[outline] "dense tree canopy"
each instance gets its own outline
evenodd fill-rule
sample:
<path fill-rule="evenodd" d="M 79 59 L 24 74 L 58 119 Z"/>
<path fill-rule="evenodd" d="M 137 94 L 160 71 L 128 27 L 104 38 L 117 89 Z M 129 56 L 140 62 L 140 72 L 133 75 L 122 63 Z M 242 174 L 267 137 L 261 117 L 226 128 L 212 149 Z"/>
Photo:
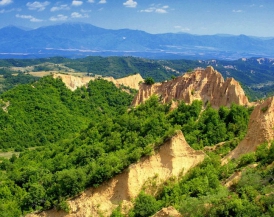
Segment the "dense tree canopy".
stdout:
<path fill-rule="evenodd" d="M 0 148 L 4 148 L 17 147 L 17 148 L 38 146 L 58 141 L 60 139 L 67 138 L 74 133 L 78 133 L 80 130 L 85 128 L 91 120 L 99 120 L 101 115 L 114 115 L 123 113 L 131 103 L 132 96 L 116 88 L 113 83 L 108 82 L 104 80 L 100 80 L 90 81 L 88 88 L 82 87 L 73 92 L 66 88 L 63 82 L 59 79 L 54 79 L 49 76 L 43 78 L 37 82 L 30 84 L 20 85 L 11 90 L 6 92 L 1 95 L 2 102 L 10 102 L 6 112 L 0 108 L 0 129 L 4 129 L 0 131 Z"/>

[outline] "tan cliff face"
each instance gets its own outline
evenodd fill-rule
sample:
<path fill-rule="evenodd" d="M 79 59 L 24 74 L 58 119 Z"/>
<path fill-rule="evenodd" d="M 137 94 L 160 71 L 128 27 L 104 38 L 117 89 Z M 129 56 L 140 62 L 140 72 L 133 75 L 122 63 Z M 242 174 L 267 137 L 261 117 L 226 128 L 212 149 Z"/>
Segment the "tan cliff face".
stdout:
<path fill-rule="evenodd" d="M 132 104 L 135 106 L 138 105 L 146 100 L 154 94 L 159 96 L 163 103 L 171 102 L 173 100 L 182 100 L 188 103 L 192 103 L 195 99 L 201 100 L 205 103 L 211 103 L 212 107 L 229 106 L 233 103 L 241 105 L 249 105 L 249 101 L 239 83 L 233 78 L 229 78 L 224 81 L 224 79 L 220 73 L 213 69 L 213 67 L 208 67 L 204 70 L 200 69 L 192 73 L 188 73 L 169 81 L 158 83 L 151 85 L 142 84 Z"/>
<path fill-rule="evenodd" d="M 174 176 L 177 176 L 182 173 L 184 174 L 191 168 L 195 166 L 204 159 L 205 155 L 202 151 L 195 151 L 188 145 L 181 131 L 179 132 L 175 136 L 161 146 L 155 155 L 143 158 L 139 162 L 132 165 L 122 173 L 118 175 L 96 188 L 91 188 L 87 190 L 79 196 L 74 199 L 68 201 L 71 211 L 68 215 L 61 211 L 51 210 L 43 212 L 39 214 L 32 214 L 27 217 L 38 217 L 36 216 L 45 217 L 87 217 L 94 216 L 92 217 L 100 216 L 100 212 L 104 216 L 110 216 L 112 210 L 118 206 L 122 202 L 127 205 L 132 203 L 130 201 L 138 195 L 144 185 L 149 179 L 153 179 L 155 177 L 162 182 Z"/>
<path fill-rule="evenodd" d="M 86 86 L 90 81 L 96 79 L 93 77 L 80 77 L 64 74 L 53 74 L 53 78 L 61 78 L 64 83 L 65 83 L 66 87 L 73 91 L 77 89 L 79 87 Z"/>
<path fill-rule="evenodd" d="M 134 74 L 136 75 L 131 75 L 123 78 L 117 79 L 115 80 L 117 81 L 113 83 L 117 85 L 115 86 L 119 86 L 122 85 L 127 86 L 133 89 L 139 90 L 139 83 L 144 81 L 144 80 L 140 74 Z"/>
<path fill-rule="evenodd" d="M 69 89 L 73 91 L 77 89 L 78 87 L 87 86 L 87 85 L 91 80 L 95 80 L 97 78 L 93 77 L 87 77 L 89 76 L 84 77 L 80 77 L 64 74 L 53 74 L 53 78 L 61 78 L 62 80 Z M 103 77 L 102 79 L 112 82 L 118 87 L 119 87 L 122 85 L 129 87 L 133 89 L 139 89 L 139 82 L 143 82 L 143 79 L 140 74 L 136 74 L 130 76 L 118 79 L 114 79 L 113 77 Z"/>
<path fill-rule="evenodd" d="M 223 159 L 223 163 L 226 163 L 229 159 L 233 158 L 237 158 L 241 155 L 247 153 L 252 152 L 256 150 L 257 146 L 265 142 L 269 142 L 274 139 L 274 97 L 270 97 L 260 104 L 255 107 L 250 117 L 247 134 L 246 135 L 244 139 L 240 142 L 238 146 Z"/>

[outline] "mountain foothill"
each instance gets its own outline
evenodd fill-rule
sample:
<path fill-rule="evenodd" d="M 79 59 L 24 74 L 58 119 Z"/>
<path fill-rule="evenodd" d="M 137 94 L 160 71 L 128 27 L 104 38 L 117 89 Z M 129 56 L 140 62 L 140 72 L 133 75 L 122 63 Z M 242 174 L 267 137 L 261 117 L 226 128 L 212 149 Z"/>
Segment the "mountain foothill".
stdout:
<path fill-rule="evenodd" d="M 23 216 L 33 217 L 68 216 L 110 216 L 114 217 L 167 216 L 274 216 L 273 182 L 274 140 L 273 126 L 274 120 L 274 98 L 270 96 L 272 84 L 266 81 L 272 76 L 271 72 L 273 64 L 271 59 L 263 58 L 240 59 L 232 62 L 212 60 L 205 61 L 183 60 L 155 60 L 132 57 L 89 57 L 78 59 L 56 57 L 41 59 L 11 59 L 1 60 L 0 77 L 1 90 L 0 101 L 0 216 L 18 217 Z M 261 88 L 261 93 L 254 94 Z"/>

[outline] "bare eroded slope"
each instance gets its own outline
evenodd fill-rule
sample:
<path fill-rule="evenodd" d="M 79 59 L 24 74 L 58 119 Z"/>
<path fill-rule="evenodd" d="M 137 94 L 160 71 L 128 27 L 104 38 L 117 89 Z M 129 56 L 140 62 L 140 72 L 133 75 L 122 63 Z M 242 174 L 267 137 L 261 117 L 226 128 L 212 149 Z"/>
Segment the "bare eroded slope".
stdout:
<path fill-rule="evenodd" d="M 53 77 L 56 78 L 61 78 L 62 80 L 69 89 L 73 91 L 77 89 L 79 87 L 86 86 L 91 80 L 95 80 L 95 77 L 80 77 L 64 74 L 53 74 Z M 118 79 L 114 79 L 113 77 L 103 77 L 102 79 L 112 82 L 118 87 L 120 87 L 120 85 L 123 85 L 129 87 L 133 89 L 139 89 L 139 85 L 138 84 L 143 81 L 143 79 L 140 74 L 136 74 L 127 77 Z"/>
<path fill-rule="evenodd" d="M 168 81 L 151 85 L 141 84 L 139 91 L 132 104 L 135 106 L 138 105 L 146 100 L 154 94 L 159 96 L 163 103 L 171 102 L 173 99 L 178 100 L 182 100 L 188 103 L 192 103 L 195 99 L 201 100 L 205 103 L 211 103 L 212 107 L 229 106 L 233 103 L 241 105 L 249 105 L 249 101 L 239 83 L 235 79 L 231 78 L 224 79 L 220 73 L 213 69 L 213 67 L 207 67 L 205 70 L 201 69 L 194 72 L 185 74 L 170 81 Z"/>
<path fill-rule="evenodd" d="M 164 208 L 159 211 L 154 215 L 152 216 L 155 217 L 182 217 L 182 216 L 174 207 L 170 206 L 171 207 Z"/>
<path fill-rule="evenodd" d="M 243 154 L 255 151 L 258 145 L 259 145 L 265 142 L 269 142 L 274 139 L 274 97 L 270 97 L 260 104 L 255 107 L 250 117 L 247 134 L 244 139 L 240 142 L 238 146 L 223 159 L 223 163 L 226 163 L 229 159 L 236 158 Z"/>
<path fill-rule="evenodd" d="M 100 212 L 104 216 L 109 216 L 114 208 L 121 202 L 124 204 L 130 204 L 130 200 L 138 195 L 143 185 L 150 179 L 156 176 L 162 183 L 173 176 L 177 176 L 182 172 L 183 174 L 203 160 L 206 155 L 201 151 L 195 151 L 188 145 L 181 131 L 179 132 L 175 136 L 161 146 L 155 155 L 141 159 L 139 162 L 132 165 L 122 173 L 118 175 L 109 181 L 106 182 L 97 188 L 90 188 L 76 198 L 69 200 L 69 205 L 72 211 L 68 214 L 61 211 L 51 210 L 37 214 L 28 215 L 28 217 L 64 217 L 62 216 L 71 217 L 87 217 L 94 216 L 92 217 L 100 216 Z"/>

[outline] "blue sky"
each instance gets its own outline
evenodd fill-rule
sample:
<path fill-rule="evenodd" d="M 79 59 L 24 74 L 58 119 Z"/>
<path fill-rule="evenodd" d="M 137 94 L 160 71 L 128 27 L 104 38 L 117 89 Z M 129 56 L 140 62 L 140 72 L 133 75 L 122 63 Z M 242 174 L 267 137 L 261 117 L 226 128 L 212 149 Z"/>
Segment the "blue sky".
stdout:
<path fill-rule="evenodd" d="M 274 37 L 274 0 L 68 0 L 54 1 L 50 0 L 42 1 L 20 0 L 0 0 L 0 28 L 9 25 L 22 26 L 30 28 L 36 28 L 66 22 L 84 22 L 92 24 L 96 26 L 111 29 L 121 29 L 125 28 L 142 30 L 150 33 L 185 32 L 192 34 L 206 35 L 219 34 L 232 34 L 237 35 L 242 34 L 254 36 Z"/>

